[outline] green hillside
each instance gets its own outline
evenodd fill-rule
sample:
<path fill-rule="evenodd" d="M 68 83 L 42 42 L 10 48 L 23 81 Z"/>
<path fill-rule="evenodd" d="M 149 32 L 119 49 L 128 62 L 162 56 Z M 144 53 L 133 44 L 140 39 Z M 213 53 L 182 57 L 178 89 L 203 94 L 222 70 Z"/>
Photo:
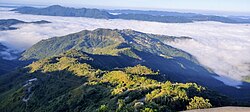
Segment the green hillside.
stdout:
<path fill-rule="evenodd" d="M 64 52 L 68 50 L 73 49 L 81 50 L 88 53 L 95 54 L 103 54 L 116 56 L 119 55 L 126 55 L 134 58 L 141 59 L 131 50 L 136 50 L 146 52 L 157 55 L 161 55 L 167 57 L 181 57 L 185 58 L 189 60 L 196 61 L 192 56 L 185 52 L 167 45 L 161 41 L 156 38 L 159 38 L 168 40 L 173 40 L 173 37 L 171 37 L 160 35 L 147 34 L 130 30 L 121 30 L 101 29 L 97 29 L 92 31 L 84 30 L 80 32 L 60 37 L 56 37 L 45 40 L 39 42 L 23 53 L 21 60 L 37 59 L 41 59 L 50 56 L 54 56 Z"/>
<path fill-rule="evenodd" d="M 250 84 L 246 83 L 239 89 L 229 86 L 225 84 L 221 81 L 215 78 L 215 76 L 219 76 L 198 63 L 194 57 L 187 53 L 179 49 L 175 48 L 163 43 L 165 41 L 174 41 L 178 39 L 192 39 L 188 37 L 176 37 L 160 35 L 149 34 L 131 30 L 103 29 L 97 29 L 92 31 L 86 30 L 64 36 L 59 37 L 55 37 L 40 41 L 22 54 L 21 60 L 37 60 L 57 56 L 61 54 L 66 52 L 70 55 L 74 50 L 83 52 L 95 60 L 82 61 L 89 64 L 93 67 L 98 69 L 107 70 L 111 70 L 119 68 L 123 68 L 129 66 L 134 66 L 140 64 L 146 66 L 155 71 L 160 70 L 162 74 L 161 73 L 162 78 L 156 77 L 151 77 L 159 81 L 164 81 L 169 80 L 175 82 L 181 82 L 183 83 L 194 82 L 231 97 L 237 99 L 241 97 L 245 98 L 250 99 L 250 94 L 247 90 L 250 88 Z"/>
<path fill-rule="evenodd" d="M 191 39 L 187 37 L 179 38 L 161 35 L 156 35 L 143 33 L 131 30 L 96 29 L 92 31 L 84 30 L 80 32 L 60 37 L 55 37 L 40 41 L 22 54 L 21 60 L 34 61 L 34 62 L 25 67 L 0 76 L 0 111 L 7 112 L 33 111 L 38 112 L 59 112 L 64 111 L 69 112 L 73 111 L 78 112 L 90 112 L 94 111 L 101 112 L 145 112 L 180 111 L 190 109 L 218 107 L 231 105 L 236 106 L 249 106 L 250 102 L 249 84 L 245 83 L 239 88 L 231 87 L 213 77 L 218 75 L 208 70 L 197 62 L 195 58 L 183 51 L 172 47 L 162 42 L 165 41 L 175 41 L 175 39 Z"/>
<path fill-rule="evenodd" d="M 72 50 L 54 57 L 43 59 L 33 63 L 23 69 L 11 73 L 7 75 L 0 76 L 0 111 L 9 111 L 13 112 L 28 111 L 76 111 L 76 112 L 80 111 L 89 112 L 93 111 L 102 112 L 114 111 L 121 112 L 130 112 L 137 111 L 141 112 L 156 111 L 176 111 L 199 108 L 207 108 L 226 105 L 230 105 L 230 101 L 227 98 L 194 83 L 172 83 L 169 81 L 160 82 L 149 77 L 161 77 L 160 72 L 156 72 L 150 69 L 145 66 L 139 65 L 133 67 L 129 66 L 123 68 L 106 70 L 101 69 L 91 66 L 91 61 L 99 59 L 81 51 Z"/>

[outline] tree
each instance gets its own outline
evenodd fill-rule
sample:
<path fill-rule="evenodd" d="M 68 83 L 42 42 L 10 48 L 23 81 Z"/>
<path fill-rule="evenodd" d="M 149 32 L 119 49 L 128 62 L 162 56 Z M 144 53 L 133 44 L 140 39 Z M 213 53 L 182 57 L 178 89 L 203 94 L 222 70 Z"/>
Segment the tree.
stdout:
<path fill-rule="evenodd" d="M 145 66 L 143 66 L 139 64 L 140 65 L 137 65 L 133 67 L 129 67 L 125 68 L 125 72 L 130 74 L 141 75 L 150 75 L 148 74 L 153 75 L 157 75 L 158 73 L 157 72 L 155 73 L 149 68 L 148 68 Z"/>
<path fill-rule="evenodd" d="M 154 109 L 149 108 L 145 108 L 140 112 L 156 112 L 156 110 Z"/>
<path fill-rule="evenodd" d="M 193 109 L 200 109 L 209 108 L 213 106 L 210 104 L 208 99 L 203 99 L 202 97 L 198 97 L 196 96 L 190 100 L 192 101 L 188 103 L 190 104 L 187 106 L 187 108 L 188 110 Z"/>
<path fill-rule="evenodd" d="M 98 108 L 98 112 L 107 112 L 108 111 L 108 107 L 105 105 L 101 105 L 99 109 Z"/>
<path fill-rule="evenodd" d="M 125 104 L 124 100 L 120 99 L 118 99 L 118 107 L 116 111 L 116 112 L 120 112 L 122 109 L 126 104 Z"/>

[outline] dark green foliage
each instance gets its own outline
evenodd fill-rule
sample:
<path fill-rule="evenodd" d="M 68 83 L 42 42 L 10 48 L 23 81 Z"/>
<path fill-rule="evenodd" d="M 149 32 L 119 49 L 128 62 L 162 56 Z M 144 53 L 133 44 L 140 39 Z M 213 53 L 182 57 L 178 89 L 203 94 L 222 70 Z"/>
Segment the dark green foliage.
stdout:
<path fill-rule="evenodd" d="M 25 68 L 7 75 L 0 76 L 0 104 L 0 111 L 9 111 L 13 112 L 28 111 L 49 111 L 53 112 L 66 111 L 76 111 L 74 112 L 82 111 L 86 112 L 95 111 L 103 112 L 110 111 L 124 112 L 137 111 L 147 112 L 164 111 L 170 110 L 174 111 L 179 110 L 186 110 L 186 106 L 188 106 L 193 97 L 191 96 L 197 96 L 201 97 L 210 95 L 210 91 L 208 91 L 204 88 L 193 83 L 182 84 L 184 83 L 159 82 L 156 80 L 150 79 L 146 77 L 142 77 L 146 69 L 146 74 L 153 72 L 145 66 L 138 65 L 134 67 L 123 68 L 119 70 L 113 70 L 107 71 L 94 68 L 92 66 L 84 62 L 90 61 L 95 59 L 88 56 L 88 54 L 82 53 L 75 50 L 72 50 L 55 57 L 47 58 L 33 63 Z M 128 73 L 124 72 L 128 69 L 143 69 L 143 72 Z M 28 80 L 34 79 L 37 78 L 37 80 L 32 82 L 29 86 L 25 86 Z M 226 99 L 219 99 L 209 103 L 213 105 Z M 23 101 L 24 96 L 30 96 L 27 102 Z M 217 94 L 213 94 L 213 99 L 221 96 Z M 27 92 L 30 86 L 31 88 L 30 92 Z"/>
<path fill-rule="evenodd" d="M 98 112 L 108 112 L 108 107 L 105 105 L 101 105 L 101 106 L 98 110 Z"/>

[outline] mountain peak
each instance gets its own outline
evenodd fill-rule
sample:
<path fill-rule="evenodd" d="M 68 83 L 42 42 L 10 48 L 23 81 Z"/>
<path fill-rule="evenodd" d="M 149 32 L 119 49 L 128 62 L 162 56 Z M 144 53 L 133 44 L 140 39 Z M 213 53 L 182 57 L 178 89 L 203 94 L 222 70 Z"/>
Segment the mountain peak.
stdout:
<path fill-rule="evenodd" d="M 37 59 L 45 58 L 45 57 L 58 55 L 64 52 L 72 49 L 81 50 L 88 53 L 95 54 L 110 55 L 114 56 L 121 55 L 126 55 L 133 58 L 140 59 L 140 58 L 134 51 L 139 51 L 151 53 L 155 55 L 167 57 L 180 57 L 185 58 L 192 61 L 196 61 L 193 57 L 187 53 L 181 50 L 177 49 L 165 44 L 156 38 L 161 37 L 166 39 L 170 38 L 168 36 L 148 34 L 131 30 L 129 29 L 124 30 L 110 29 L 99 28 L 92 31 L 88 30 L 84 30 L 79 32 L 60 37 L 56 37 L 41 41 L 36 44 L 22 54 L 22 60 Z"/>
<path fill-rule="evenodd" d="M 48 8 L 63 8 L 63 6 L 59 5 L 54 5 L 47 7 Z"/>

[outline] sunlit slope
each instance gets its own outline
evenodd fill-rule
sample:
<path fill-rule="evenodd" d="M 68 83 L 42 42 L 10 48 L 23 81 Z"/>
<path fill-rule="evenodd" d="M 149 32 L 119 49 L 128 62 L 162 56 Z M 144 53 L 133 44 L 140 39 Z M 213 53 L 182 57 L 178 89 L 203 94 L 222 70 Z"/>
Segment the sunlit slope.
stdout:
<path fill-rule="evenodd" d="M 226 105 L 230 105 L 232 103 L 227 98 L 194 83 L 172 83 L 168 81 L 163 81 L 161 82 L 153 79 L 165 79 L 161 75 L 160 71 L 157 72 L 145 66 L 140 65 L 134 66 L 126 65 L 122 68 L 116 68 L 105 70 L 95 63 L 103 63 L 98 55 L 92 55 L 79 51 L 71 50 L 67 52 L 54 57 L 46 58 L 33 63 L 24 68 L 7 75 L 1 76 L 0 96 L 1 102 L 0 111 L 7 111 L 17 112 L 22 111 L 87 111 L 85 112 L 94 111 L 142 111 L 146 110 L 165 111 L 174 111 L 199 108 L 206 108 Z M 115 59 L 111 55 L 110 59 Z"/>

